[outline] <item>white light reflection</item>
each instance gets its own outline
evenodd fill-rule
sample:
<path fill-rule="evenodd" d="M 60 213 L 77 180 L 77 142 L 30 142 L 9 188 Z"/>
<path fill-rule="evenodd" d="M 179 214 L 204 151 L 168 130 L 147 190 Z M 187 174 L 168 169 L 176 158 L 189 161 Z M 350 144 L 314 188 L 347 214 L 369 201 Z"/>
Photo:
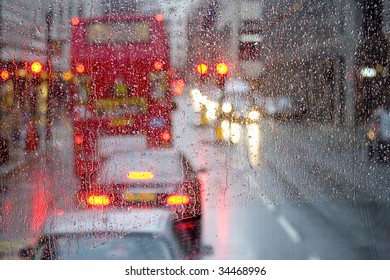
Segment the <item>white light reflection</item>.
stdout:
<path fill-rule="evenodd" d="M 190 91 L 190 96 L 192 97 L 193 107 L 195 112 L 200 112 L 202 108 L 202 102 L 201 104 L 202 99 L 202 95 L 199 89 L 193 89 L 191 90 Z"/>
<path fill-rule="evenodd" d="M 260 128 L 258 124 L 253 123 L 247 125 L 247 139 L 248 155 L 251 166 L 256 166 L 260 164 L 260 149 L 261 139 Z"/>
<path fill-rule="evenodd" d="M 233 144 L 236 144 L 240 142 L 241 138 L 242 130 L 242 126 L 240 124 L 236 123 L 231 123 L 230 132 L 230 139 Z"/>
<path fill-rule="evenodd" d="M 230 122 L 227 120 L 223 120 L 221 123 L 222 135 L 222 139 L 226 141 L 228 141 L 230 137 Z"/>

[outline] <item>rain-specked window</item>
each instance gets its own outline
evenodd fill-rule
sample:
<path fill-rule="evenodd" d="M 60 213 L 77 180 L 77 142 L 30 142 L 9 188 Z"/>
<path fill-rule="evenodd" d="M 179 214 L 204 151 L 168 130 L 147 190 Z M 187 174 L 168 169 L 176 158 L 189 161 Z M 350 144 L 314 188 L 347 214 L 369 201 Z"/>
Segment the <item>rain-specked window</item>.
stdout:
<path fill-rule="evenodd" d="M 102 259 L 279 260 L 344 259 L 353 260 L 390 259 L 390 78 L 389 74 L 390 0 L 191 0 L 83 0 L 0 1 L 0 259 L 9 260 L 31 259 Z"/>

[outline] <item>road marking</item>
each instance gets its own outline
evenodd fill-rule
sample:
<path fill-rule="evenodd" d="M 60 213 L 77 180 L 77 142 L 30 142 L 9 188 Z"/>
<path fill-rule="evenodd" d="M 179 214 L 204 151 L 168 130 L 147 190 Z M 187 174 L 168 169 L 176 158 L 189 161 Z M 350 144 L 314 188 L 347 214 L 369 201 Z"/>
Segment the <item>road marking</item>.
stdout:
<path fill-rule="evenodd" d="M 266 200 L 262 198 L 264 197 L 261 197 L 263 200 L 265 204 L 265 206 L 268 210 L 272 212 L 273 211 L 275 210 L 276 206 L 274 204 L 270 204 L 265 201 Z"/>
<path fill-rule="evenodd" d="M 278 222 L 286 232 L 289 237 L 293 243 L 299 243 L 301 240 L 301 238 L 298 232 L 290 223 L 284 216 L 279 216 L 277 219 Z"/>
<path fill-rule="evenodd" d="M 275 204 L 273 202 L 266 194 L 262 193 L 263 194 L 258 194 L 258 196 L 263 202 L 266 208 L 271 212 L 275 210 L 276 208 Z M 249 175 L 250 183 L 250 185 L 254 186 L 255 184 L 257 188 L 256 189 L 260 188 L 259 184 L 257 183 L 253 174 L 251 172 Z"/>

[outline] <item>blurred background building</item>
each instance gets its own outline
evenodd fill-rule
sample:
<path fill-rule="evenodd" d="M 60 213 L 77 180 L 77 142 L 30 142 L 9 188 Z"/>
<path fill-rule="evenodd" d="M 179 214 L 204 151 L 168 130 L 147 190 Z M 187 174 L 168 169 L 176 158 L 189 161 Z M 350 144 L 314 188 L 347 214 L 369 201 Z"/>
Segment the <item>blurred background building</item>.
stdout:
<path fill-rule="evenodd" d="M 351 0 L 347 1 L 335 0 L 273 0 L 267 1 L 259 0 L 235 1 L 202 0 L 194 7 L 188 20 L 188 69 L 194 69 L 199 61 L 205 61 L 212 65 L 218 60 L 224 60 L 230 63 L 231 71 L 230 75 L 237 76 L 251 81 L 254 88 L 264 96 L 275 96 L 285 95 L 297 98 L 307 104 L 309 121 L 322 123 L 330 123 L 351 128 L 364 124 L 373 110 L 389 103 L 387 94 L 388 88 L 388 42 L 390 26 L 389 19 L 389 0 Z"/>
<path fill-rule="evenodd" d="M 263 80 L 271 95 L 288 94 L 304 99 L 308 105 L 310 119 L 322 122 L 333 122 L 339 125 L 346 125 L 350 127 L 364 123 L 373 109 L 386 103 L 383 98 L 387 76 L 387 44 L 383 38 L 382 27 L 382 1 L 378 0 L 371 1 L 361 0 L 339 1 L 300 1 L 287 0 L 283 1 L 265 1 L 264 8 L 264 54 L 266 58 L 266 69 L 267 77 Z M 372 78 L 361 73 L 363 68 L 368 69 L 374 69 L 376 73 Z"/>

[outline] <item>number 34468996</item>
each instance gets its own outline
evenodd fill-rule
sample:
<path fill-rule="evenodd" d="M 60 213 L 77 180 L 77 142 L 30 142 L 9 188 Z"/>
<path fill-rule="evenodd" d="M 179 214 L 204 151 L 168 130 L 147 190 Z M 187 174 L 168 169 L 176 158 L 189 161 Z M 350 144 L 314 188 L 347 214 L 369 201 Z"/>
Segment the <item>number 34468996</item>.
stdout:
<path fill-rule="evenodd" d="M 266 272 L 265 267 L 219 267 L 219 271 L 218 274 L 221 275 L 266 275 Z"/>

